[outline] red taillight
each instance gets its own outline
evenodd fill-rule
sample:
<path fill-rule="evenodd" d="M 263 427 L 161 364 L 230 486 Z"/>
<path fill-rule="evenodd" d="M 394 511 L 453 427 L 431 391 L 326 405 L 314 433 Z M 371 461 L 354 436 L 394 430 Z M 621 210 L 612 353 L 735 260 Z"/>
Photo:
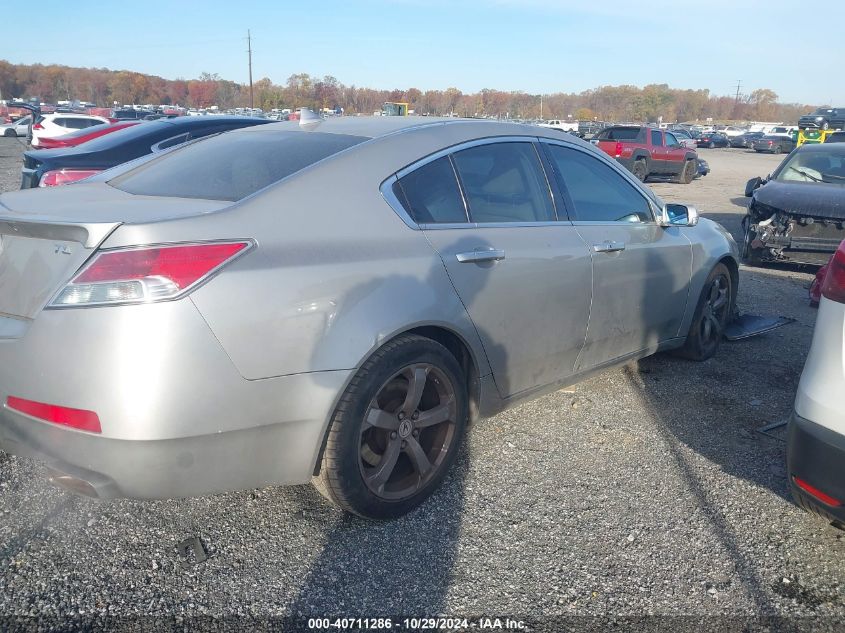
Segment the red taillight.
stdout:
<path fill-rule="evenodd" d="M 50 305 L 61 307 L 85 305 L 105 305 L 119 303 L 138 303 L 172 299 L 180 296 L 244 252 L 253 244 L 248 241 L 240 241 L 134 248 L 100 252 L 64 289 Z"/>
<path fill-rule="evenodd" d="M 8 408 L 45 421 L 71 427 L 79 430 L 96 433 L 101 433 L 101 427 L 99 419 L 95 412 L 32 401 L 8 395 L 6 402 Z"/>
<path fill-rule="evenodd" d="M 46 187 L 66 185 L 92 176 L 101 172 L 103 170 L 82 170 L 62 169 L 60 170 L 47 171 L 43 174 L 39 182 L 39 187 Z"/>
<path fill-rule="evenodd" d="M 35 123 L 32 127 L 33 130 L 42 130 L 45 128 L 39 123 Z"/>
<path fill-rule="evenodd" d="M 794 481 L 799 488 L 818 500 L 827 505 L 832 507 L 841 506 L 842 502 L 824 493 L 796 476 L 793 476 Z"/>
<path fill-rule="evenodd" d="M 614 153 L 615 158 L 616 157 L 620 157 L 623 151 L 623 144 L 620 142 L 616 142 Z"/>
<path fill-rule="evenodd" d="M 845 303 L 845 241 L 843 241 L 829 262 L 828 269 L 821 286 L 821 294 L 828 299 L 834 301 L 841 303 Z"/>

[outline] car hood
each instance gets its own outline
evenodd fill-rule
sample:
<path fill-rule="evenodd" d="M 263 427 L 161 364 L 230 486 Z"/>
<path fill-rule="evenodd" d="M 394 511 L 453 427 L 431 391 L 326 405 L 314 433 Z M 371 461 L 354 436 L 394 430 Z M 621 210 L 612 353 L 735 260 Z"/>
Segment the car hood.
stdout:
<path fill-rule="evenodd" d="M 845 186 L 826 184 L 802 183 L 787 183 L 771 181 L 753 193 L 753 201 L 779 210 L 789 214 L 831 218 L 845 219 Z"/>

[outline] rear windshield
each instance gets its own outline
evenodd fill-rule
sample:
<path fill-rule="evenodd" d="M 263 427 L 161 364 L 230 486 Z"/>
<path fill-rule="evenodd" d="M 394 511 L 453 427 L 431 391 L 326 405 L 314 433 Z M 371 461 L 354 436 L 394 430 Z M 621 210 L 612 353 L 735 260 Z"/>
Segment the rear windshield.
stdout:
<path fill-rule="evenodd" d="M 599 135 L 599 140 L 606 140 L 627 141 L 636 140 L 640 133 L 640 128 L 611 128 L 601 132 Z"/>
<path fill-rule="evenodd" d="M 191 144 L 109 181 L 112 186 L 132 194 L 143 195 L 237 201 L 312 164 L 369 139 L 365 137 L 311 132 L 273 131 L 257 133 L 236 133 L 224 134 Z"/>

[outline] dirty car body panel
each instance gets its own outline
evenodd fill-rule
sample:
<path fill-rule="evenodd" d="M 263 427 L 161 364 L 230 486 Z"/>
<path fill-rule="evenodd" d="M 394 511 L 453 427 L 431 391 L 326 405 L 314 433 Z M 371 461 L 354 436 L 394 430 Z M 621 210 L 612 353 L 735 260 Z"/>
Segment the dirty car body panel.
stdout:
<path fill-rule="evenodd" d="M 663 227 L 658 222 L 662 202 L 609 157 L 569 134 L 517 124 L 455 120 L 346 117 L 305 125 L 285 122 L 230 132 L 64 187 L 0 195 L 0 446 L 6 451 L 37 457 L 62 478 L 82 481 L 93 496 L 153 498 L 178 497 L 266 485 L 306 483 L 317 470 L 331 417 L 358 370 L 387 343 L 406 332 L 451 341 L 466 353 L 463 358 L 474 414 L 482 418 L 536 395 L 576 381 L 605 366 L 683 344 L 707 275 L 719 261 L 736 262 L 736 246 L 720 226 L 705 220 L 694 226 Z M 521 208 L 528 203 L 493 191 L 514 182 L 512 171 L 502 171 L 466 201 L 464 220 L 453 224 L 419 223 L 393 194 L 393 184 L 439 154 L 451 162 L 461 149 L 508 140 L 521 144 L 543 196 L 546 218 L 523 223 L 479 221 L 480 210 Z M 577 220 L 578 189 L 552 166 L 545 145 L 562 146 L 596 161 L 650 212 L 636 221 L 600 222 Z M 98 263 L 122 258 L 155 270 L 167 264 L 169 248 L 210 249 L 233 245 L 242 250 L 194 282 L 171 292 L 158 275 L 118 280 L 99 301 L 97 283 L 113 269 Z M 65 420 L 91 417 L 96 416 L 96 429 L 76 427 Z M 584 345 L 622 335 L 626 346 Z M 667 314 L 649 319 L 651 300 Z M 625 316 L 624 330 L 608 315 Z M 604 284 L 626 291 L 601 293 Z M 496 171 L 482 156 L 476 165 Z M 637 265 L 626 271 L 624 255 Z M 613 242 L 632 244 L 624 253 Z M 137 253 L 153 253 L 139 264 Z"/>

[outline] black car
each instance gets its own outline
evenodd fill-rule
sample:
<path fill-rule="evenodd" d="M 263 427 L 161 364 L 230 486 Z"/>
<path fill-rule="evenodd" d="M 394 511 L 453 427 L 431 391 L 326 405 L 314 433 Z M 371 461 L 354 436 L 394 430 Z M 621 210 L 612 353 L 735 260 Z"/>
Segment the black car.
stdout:
<path fill-rule="evenodd" d="M 730 143 L 730 147 L 737 148 L 751 148 L 754 140 L 761 138 L 765 135 L 763 132 L 749 132 L 733 137 L 729 139 Z"/>
<path fill-rule="evenodd" d="M 92 140 L 75 148 L 49 150 L 37 150 L 25 152 L 21 183 L 21 189 L 69 183 L 129 161 L 195 139 L 239 128 L 270 123 L 267 119 L 233 116 L 205 116 L 201 117 L 183 117 L 145 122 Z"/>
<path fill-rule="evenodd" d="M 758 178 L 749 180 L 744 195 L 753 197 L 742 223 L 745 232 L 742 248 L 743 259 L 750 263 L 785 261 L 809 264 L 824 264 L 845 237 L 845 144 L 805 144 L 785 158 L 779 167 L 765 180 Z"/>
<path fill-rule="evenodd" d="M 796 142 L 792 137 L 781 135 L 765 135 L 752 141 L 751 147 L 757 152 L 762 152 L 778 154 L 791 152 L 796 146 Z"/>
<path fill-rule="evenodd" d="M 799 120 L 799 128 L 805 129 L 808 128 L 815 128 L 823 130 L 845 128 L 845 108 L 820 108 L 810 114 L 801 116 Z"/>
<path fill-rule="evenodd" d="M 142 110 L 131 108 L 124 108 L 122 109 L 113 109 L 111 113 L 111 118 L 113 119 L 122 121 L 127 120 L 143 120 L 149 115 L 154 114 L 153 110 Z"/>
<path fill-rule="evenodd" d="M 830 143 L 845 142 L 845 131 L 838 131 L 833 133 L 832 133 L 825 139 L 824 143 Z"/>
<path fill-rule="evenodd" d="M 730 143 L 728 137 L 722 133 L 703 133 L 699 138 L 695 139 L 697 147 L 701 148 L 704 147 L 708 148 L 723 147 L 728 147 Z"/>

